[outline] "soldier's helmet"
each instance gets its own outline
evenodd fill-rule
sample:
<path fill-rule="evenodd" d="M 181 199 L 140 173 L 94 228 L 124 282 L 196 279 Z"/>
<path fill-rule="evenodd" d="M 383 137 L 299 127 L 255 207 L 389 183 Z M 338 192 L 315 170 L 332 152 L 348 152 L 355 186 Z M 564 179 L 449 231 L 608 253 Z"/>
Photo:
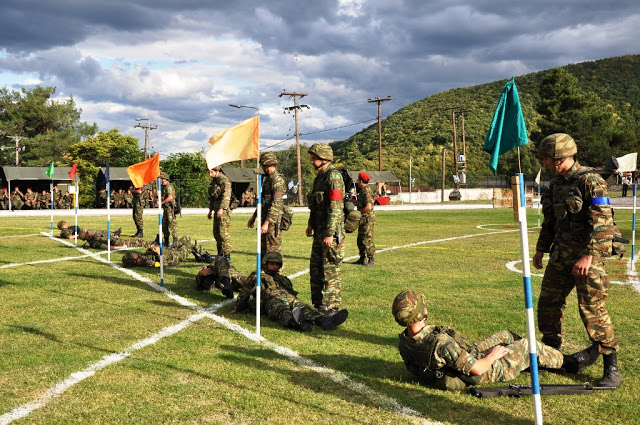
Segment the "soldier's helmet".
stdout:
<path fill-rule="evenodd" d="M 65 223 L 66 225 L 66 221 L 62 220 L 60 220 L 57 224 L 57 228 L 60 230 L 62 230 L 64 225 Z"/>
<path fill-rule="evenodd" d="M 577 153 L 577 147 L 573 138 L 567 134 L 563 133 L 555 133 L 544 138 L 540 143 L 538 149 L 538 156 L 541 158 L 548 156 L 554 159 L 561 159 L 573 156 Z"/>
<path fill-rule="evenodd" d="M 163 179 L 168 179 L 170 178 L 168 173 L 164 172 L 161 172 L 160 174 L 160 178 Z"/>
<path fill-rule="evenodd" d="M 134 253 L 128 252 L 122 257 L 122 262 L 125 267 L 133 267 L 137 265 L 139 260 L 139 256 L 138 255 Z"/>
<path fill-rule="evenodd" d="M 276 155 L 272 152 L 264 152 L 260 157 L 260 161 L 259 161 L 261 166 L 268 166 L 277 165 L 278 161 Z"/>
<path fill-rule="evenodd" d="M 221 167 L 219 166 L 217 166 L 210 169 L 212 171 L 221 171 Z"/>
<path fill-rule="evenodd" d="M 397 295 L 393 302 L 392 311 L 394 317 L 397 323 L 402 326 L 408 326 L 416 322 L 427 318 L 428 313 L 426 305 L 426 299 L 424 295 L 411 290 L 406 290 Z"/>
<path fill-rule="evenodd" d="M 329 161 L 333 161 L 333 150 L 328 144 L 324 143 L 314 143 L 308 150 L 309 153 L 317 156 L 318 158 Z"/>
<path fill-rule="evenodd" d="M 283 263 L 282 255 L 278 252 L 274 251 L 270 251 L 266 252 L 263 258 L 263 265 L 266 265 L 267 262 L 271 262 L 279 264 L 280 267 L 282 267 Z"/>

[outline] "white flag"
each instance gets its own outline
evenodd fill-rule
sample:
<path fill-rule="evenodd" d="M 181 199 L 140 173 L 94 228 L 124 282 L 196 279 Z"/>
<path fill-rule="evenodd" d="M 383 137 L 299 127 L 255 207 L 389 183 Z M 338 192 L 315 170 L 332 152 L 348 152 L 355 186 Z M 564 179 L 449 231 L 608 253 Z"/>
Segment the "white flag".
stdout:
<path fill-rule="evenodd" d="M 536 185 L 540 185 L 541 179 L 540 181 L 541 175 L 541 169 L 540 169 L 536 176 L 535 181 Z"/>

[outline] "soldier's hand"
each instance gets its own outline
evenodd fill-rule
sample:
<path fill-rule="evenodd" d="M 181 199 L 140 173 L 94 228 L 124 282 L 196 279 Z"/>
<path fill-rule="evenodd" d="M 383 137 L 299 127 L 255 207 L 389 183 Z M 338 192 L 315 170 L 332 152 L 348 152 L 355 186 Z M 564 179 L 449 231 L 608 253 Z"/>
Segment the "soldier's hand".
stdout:
<path fill-rule="evenodd" d="M 269 226 L 269 222 L 267 221 L 266 221 L 262 224 L 261 228 L 261 232 L 262 234 L 266 234 L 268 231 Z"/>
<path fill-rule="evenodd" d="M 233 314 L 237 314 L 238 312 L 236 308 L 234 307 L 231 311 L 230 313 Z"/>
<path fill-rule="evenodd" d="M 210 221 L 212 218 L 212 211 L 210 210 L 207 216 L 207 217 Z"/>
<path fill-rule="evenodd" d="M 255 218 L 257 217 L 253 216 L 252 216 L 247 223 L 247 227 L 249 228 L 253 228 L 255 222 Z"/>
<path fill-rule="evenodd" d="M 575 263 L 572 270 L 572 274 L 576 276 L 580 276 L 582 277 L 587 276 L 590 267 L 592 262 L 592 255 L 584 255 Z"/>
<path fill-rule="evenodd" d="M 221 208 L 217 210 L 216 215 L 217 218 L 221 218 L 223 214 L 223 211 L 225 211 Z"/>
<path fill-rule="evenodd" d="M 543 268 L 543 264 L 542 262 L 544 253 L 540 252 L 537 251 L 534 255 L 532 260 L 533 264 L 533 266 L 537 269 L 541 269 Z"/>
<path fill-rule="evenodd" d="M 309 225 L 306 229 L 306 236 L 308 237 L 312 237 L 313 235 L 313 228 L 310 226 Z"/>
<path fill-rule="evenodd" d="M 329 247 L 331 247 L 333 243 L 333 236 L 328 236 L 323 239 L 323 244 Z"/>

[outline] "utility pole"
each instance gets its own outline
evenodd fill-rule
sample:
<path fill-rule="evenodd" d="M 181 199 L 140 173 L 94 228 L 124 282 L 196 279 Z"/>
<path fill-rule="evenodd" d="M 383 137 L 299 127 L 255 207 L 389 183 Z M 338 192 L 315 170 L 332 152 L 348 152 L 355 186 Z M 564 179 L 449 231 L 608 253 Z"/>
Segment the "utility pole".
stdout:
<path fill-rule="evenodd" d="M 462 180 L 462 184 L 466 184 L 466 173 L 467 169 L 466 164 L 466 143 L 465 136 L 464 117 L 464 113 L 470 111 L 467 109 L 460 109 L 459 111 L 461 119 L 462 130 L 462 156 L 463 160 L 459 162 L 462 164 L 462 173 L 463 175 Z"/>
<path fill-rule="evenodd" d="M 387 98 L 382 99 L 378 97 L 372 98 L 374 99 L 369 98 L 368 101 L 370 103 L 377 102 L 378 106 L 378 122 L 379 156 L 379 171 L 382 171 L 382 147 L 381 124 L 381 102 L 386 101 L 392 100 L 390 95 L 388 95 Z"/>
<path fill-rule="evenodd" d="M 153 125 L 153 127 L 150 123 L 150 119 L 148 118 L 137 118 L 134 120 L 139 121 L 147 121 L 147 125 L 142 125 L 139 123 L 133 128 L 144 128 L 145 130 L 144 156 L 145 161 L 148 158 L 149 132 L 150 130 L 157 129 L 157 125 Z"/>
<path fill-rule="evenodd" d="M 460 112 L 462 110 L 462 106 L 451 106 L 443 109 L 452 111 L 453 135 L 453 151 L 454 169 L 455 177 L 454 179 L 455 185 L 456 192 L 459 188 L 459 184 L 460 180 L 459 181 L 458 159 L 457 140 L 456 117 L 456 111 Z"/>
<path fill-rule="evenodd" d="M 285 107 L 284 110 L 289 112 L 294 111 L 295 123 L 296 144 L 297 158 L 298 191 L 298 203 L 301 207 L 303 204 L 302 181 L 301 165 L 300 142 L 299 128 L 298 117 L 298 110 L 304 107 L 310 109 L 309 105 L 298 105 L 298 97 L 302 98 L 309 95 L 305 93 L 287 92 L 283 88 L 283 92 L 278 97 L 289 96 L 293 98 L 294 102 L 294 107 Z"/>
<path fill-rule="evenodd" d="M 19 165 L 19 154 L 20 150 L 19 141 L 20 141 L 22 137 L 18 136 L 8 136 L 9 138 L 14 139 L 15 143 L 16 143 L 15 150 L 15 166 L 18 167 Z"/>

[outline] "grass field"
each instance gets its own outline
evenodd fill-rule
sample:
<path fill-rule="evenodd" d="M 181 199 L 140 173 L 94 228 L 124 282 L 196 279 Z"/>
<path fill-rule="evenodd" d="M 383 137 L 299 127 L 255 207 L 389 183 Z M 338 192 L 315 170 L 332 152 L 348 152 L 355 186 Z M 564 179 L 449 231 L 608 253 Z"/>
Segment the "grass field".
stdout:
<path fill-rule="evenodd" d="M 411 422 L 465 424 L 532 424 L 533 420 L 532 398 L 475 399 L 466 392 L 447 393 L 419 385 L 406 370 L 397 351 L 397 335 L 401 330 L 391 315 L 391 302 L 398 292 L 411 287 L 427 295 L 431 323 L 453 325 L 475 341 L 503 328 L 526 334 L 522 276 L 506 266 L 521 259 L 518 227 L 511 210 L 432 210 L 377 212 L 376 244 L 379 251 L 374 268 L 342 264 L 343 307 L 350 310 L 349 320 L 335 331 L 327 332 L 316 326 L 309 335 L 286 329 L 262 316 L 260 339 L 255 334 L 255 317 L 249 314 L 229 315 L 232 305 L 219 292 L 197 293 L 194 278 L 201 265 L 189 260 L 181 267 L 165 269 L 164 289 L 159 287 L 159 269 L 137 269 L 131 274 L 106 262 L 107 253 L 77 248 L 40 234 L 49 230 L 49 217 L 1 217 L 0 227 L 0 422 L 50 424 L 85 423 L 245 424 L 284 423 L 394 424 Z M 640 294 L 636 276 L 631 276 L 624 259 L 607 262 L 612 284 L 608 305 L 622 349 L 618 357 L 624 381 L 618 390 L 586 396 L 542 396 L 542 406 L 545 424 L 640 424 L 638 409 L 640 382 Z M 309 302 L 308 260 L 311 242 L 304 234 L 306 213 L 295 213 L 293 228 L 284 234 L 285 274 L 290 275 L 301 299 Z M 243 273 L 255 268 L 255 231 L 246 228 L 247 213 L 232 215 L 233 264 Z M 566 354 L 588 345 L 573 293 L 566 310 Z M 202 241 L 209 252 L 215 252 L 210 223 L 204 215 L 179 217 L 179 232 Z M 541 383 L 593 383 L 602 376 L 602 359 L 578 376 L 541 371 Z M 136 233 L 130 216 L 114 216 L 111 227 L 123 226 L 123 236 Z M 625 236 L 631 236 L 631 211 L 622 209 L 615 214 Z M 105 218 L 81 216 L 79 225 L 88 228 L 106 228 Z M 346 257 L 357 256 L 356 234 L 347 235 Z M 145 218 L 147 240 L 155 238 L 157 220 Z M 534 270 L 532 280 L 535 306 L 542 276 Z M 530 247 L 534 248 L 538 231 L 529 231 Z M 119 265 L 122 252 L 111 253 L 112 264 Z M 529 212 L 529 227 L 536 226 L 536 211 Z M 524 372 L 516 382 L 529 383 L 530 375 Z"/>

